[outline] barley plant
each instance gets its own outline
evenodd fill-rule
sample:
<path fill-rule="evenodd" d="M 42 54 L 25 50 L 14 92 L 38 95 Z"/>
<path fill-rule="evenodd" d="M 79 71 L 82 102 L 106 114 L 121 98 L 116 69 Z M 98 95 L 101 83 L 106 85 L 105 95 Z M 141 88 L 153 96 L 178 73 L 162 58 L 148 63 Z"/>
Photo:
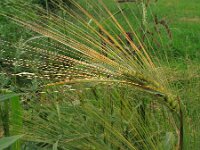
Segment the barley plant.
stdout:
<path fill-rule="evenodd" d="M 0 39 L 1 52 L 0 64 L 1 62 L 1 78 L 10 77 L 6 83 L 1 85 L 4 89 L 12 85 L 11 90 L 23 94 L 20 96 L 23 112 L 18 113 L 18 117 L 22 118 L 23 122 L 11 124 L 10 130 L 15 130 L 15 133 L 23 135 L 21 142 L 21 148 L 28 149 L 99 149 L 132 149 L 137 150 L 164 149 L 182 149 L 183 141 L 183 128 L 182 119 L 181 102 L 175 90 L 170 85 L 161 68 L 161 60 L 159 52 L 149 45 L 149 39 L 144 42 L 142 33 L 146 32 L 148 27 L 145 1 L 133 1 L 130 3 L 120 3 L 110 0 L 53 0 L 47 1 L 42 5 L 36 4 L 34 5 L 22 0 L 15 2 L 11 0 L 4 3 L 4 9 L 1 14 L 25 29 L 32 37 L 28 39 L 21 39 L 18 43 L 9 42 L 9 40 Z M 131 9 L 133 4 L 135 9 Z"/>

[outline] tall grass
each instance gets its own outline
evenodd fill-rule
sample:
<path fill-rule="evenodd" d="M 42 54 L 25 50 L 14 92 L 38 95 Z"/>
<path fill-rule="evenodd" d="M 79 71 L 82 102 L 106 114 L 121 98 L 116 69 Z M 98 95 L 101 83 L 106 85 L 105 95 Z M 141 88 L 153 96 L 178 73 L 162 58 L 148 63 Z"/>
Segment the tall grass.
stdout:
<path fill-rule="evenodd" d="M 24 127 L 25 126 L 24 132 L 29 140 L 41 143 L 48 143 L 48 145 L 43 145 L 43 147 L 51 147 L 54 143 L 58 142 L 58 147 L 65 149 L 119 149 L 117 148 L 126 149 L 161 149 L 168 146 L 170 147 L 169 149 L 175 148 L 176 139 L 175 130 L 173 123 L 174 121 L 169 114 L 167 109 L 163 107 L 159 105 L 155 106 L 159 110 L 155 110 L 152 113 L 150 100 L 148 95 L 143 96 L 137 96 L 143 92 L 137 93 L 128 87 L 121 87 L 123 88 L 103 85 L 105 86 L 98 86 L 88 89 L 81 88 L 81 90 L 73 90 L 69 88 L 64 90 L 63 88 L 52 89 L 45 94 L 44 92 L 41 96 L 42 102 L 35 102 L 31 103 L 33 112 L 25 115 Z M 146 113 L 145 117 L 141 116 L 140 109 L 141 104 L 139 103 L 142 99 L 146 104 Z M 60 90 L 57 94 L 53 93 L 54 90 Z M 168 140 L 169 140 L 169 145 L 165 145 Z M 106 89 L 110 91 L 110 94 L 107 93 Z M 172 138 L 168 139 L 169 134 Z M 160 106 L 163 110 L 159 108 Z"/>
<path fill-rule="evenodd" d="M 4 11 L 2 14 L 28 29 L 39 34 L 23 43 L 20 48 L 21 52 L 20 57 L 24 59 L 8 58 L 2 58 L 2 62 L 7 65 L 21 67 L 22 69 L 9 74 L 12 76 L 21 77 L 26 77 L 32 80 L 37 80 L 41 85 L 39 88 L 39 95 L 34 98 L 39 100 L 30 103 L 32 112 L 28 111 L 23 114 L 25 128 L 23 132 L 27 135 L 24 137 L 39 144 L 44 143 L 43 147 L 48 147 L 56 144 L 60 149 L 153 149 L 160 149 L 164 147 L 182 149 L 183 142 L 182 121 L 182 114 L 180 100 L 158 68 L 159 61 L 155 62 L 157 55 L 150 55 L 152 51 L 145 49 L 148 47 L 141 41 L 142 37 L 138 33 L 136 29 L 139 25 L 133 24 L 136 19 L 133 10 L 133 15 L 124 11 L 120 6 L 114 2 L 110 1 L 111 5 L 106 5 L 107 3 L 101 0 L 95 1 L 91 0 L 86 4 L 82 1 L 71 1 L 70 9 L 63 1 L 56 0 L 51 2 L 60 10 L 58 13 L 49 12 L 38 6 L 33 6 L 26 3 L 14 3 L 10 2 L 7 6 L 12 8 L 11 12 Z M 2 51 L 2 56 L 13 54 L 13 51 Z M 5 47 L 12 47 L 12 44 L 1 40 Z M 134 35 L 133 39 L 128 36 L 127 31 Z M 112 10 L 117 8 L 117 13 Z M 170 137 L 170 145 L 167 143 Z"/>
<path fill-rule="evenodd" d="M 14 94 L 7 91 L 9 93 L 5 94 L 6 91 L 1 91 L 0 102 L 0 114 L 1 112 L 0 118 L 1 122 L 1 126 L 3 129 L 3 136 L 6 136 L 6 138 L 3 138 L 1 142 L 0 140 L 0 147 L 3 149 L 8 147 L 12 144 L 13 144 L 12 148 L 13 150 L 21 148 L 20 141 L 16 141 L 18 140 L 23 136 L 21 135 L 16 136 L 22 130 L 22 120 L 21 115 L 22 117 L 22 111 L 19 98 L 19 94 Z M 12 135 L 16 135 L 14 136 Z"/>

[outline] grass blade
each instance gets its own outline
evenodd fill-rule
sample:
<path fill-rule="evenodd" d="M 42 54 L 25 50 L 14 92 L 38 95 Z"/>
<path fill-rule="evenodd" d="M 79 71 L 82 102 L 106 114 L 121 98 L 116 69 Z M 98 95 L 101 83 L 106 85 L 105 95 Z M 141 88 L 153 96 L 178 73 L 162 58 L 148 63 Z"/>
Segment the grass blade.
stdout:
<path fill-rule="evenodd" d="M 22 135 L 15 135 L 17 136 L 5 137 L 0 139 L 0 150 L 2 150 L 9 147 L 10 146 L 18 140 L 24 136 Z"/>

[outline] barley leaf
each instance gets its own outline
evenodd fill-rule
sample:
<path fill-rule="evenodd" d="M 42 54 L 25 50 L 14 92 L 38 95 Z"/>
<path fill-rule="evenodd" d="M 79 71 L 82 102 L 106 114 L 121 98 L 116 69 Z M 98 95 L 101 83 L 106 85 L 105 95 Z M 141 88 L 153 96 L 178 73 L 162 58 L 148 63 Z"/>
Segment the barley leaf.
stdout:
<path fill-rule="evenodd" d="M 5 137 L 1 138 L 0 141 L 0 150 L 2 150 L 10 146 L 15 142 L 24 136 L 25 135 L 15 135 L 17 136 Z"/>
<path fill-rule="evenodd" d="M 20 95 L 21 94 L 12 93 L 10 94 L 6 94 L 0 95 L 0 102 L 2 102 L 6 100 L 10 100 L 9 99 Z"/>

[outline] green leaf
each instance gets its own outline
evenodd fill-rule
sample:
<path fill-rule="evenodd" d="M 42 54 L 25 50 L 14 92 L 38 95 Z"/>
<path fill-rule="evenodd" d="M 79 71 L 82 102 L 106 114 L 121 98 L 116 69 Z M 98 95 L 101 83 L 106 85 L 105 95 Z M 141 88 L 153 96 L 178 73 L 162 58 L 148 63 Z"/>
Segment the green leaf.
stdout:
<path fill-rule="evenodd" d="M 174 148 L 176 138 L 175 137 L 173 133 L 171 132 L 167 132 L 163 140 L 160 144 L 160 148 L 162 148 L 164 150 L 170 150 Z"/>
<path fill-rule="evenodd" d="M 22 130 L 23 126 L 23 122 L 22 117 L 23 111 L 22 107 L 20 103 L 20 98 L 19 96 L 15 96 L 10 99 L 10 124 L 12 124 L 12 130 L 10 132 L 11 135 L 15 135 L 21 133 L 20 131 Z M 12 150 L 17 150 L 21 148 L 20 140 L 18 140 L 14 145 L 13 143 Z"/>
<path fill-rule="evenodd" d="M 0 95 L 0 102 L 2 102 L 6 100 L 10 100 L 9 99 L 20 95 L 21 94 L 11 93 L 9 94 L 4 94 Z"/>
<path fill-rule="evenodd" d="M 18 136 L 5 137 L 1 138 L 0 141 L 0 150 L 2 150 L 10 146 L 19 139 L 23 137 L 25 135 L 16 135 Z"/>
<path fill-rule="evenodd" d="M 53 150 L 58 150 L 58 141 L 55 141 L 57 142 L 53 144 Z"/>

